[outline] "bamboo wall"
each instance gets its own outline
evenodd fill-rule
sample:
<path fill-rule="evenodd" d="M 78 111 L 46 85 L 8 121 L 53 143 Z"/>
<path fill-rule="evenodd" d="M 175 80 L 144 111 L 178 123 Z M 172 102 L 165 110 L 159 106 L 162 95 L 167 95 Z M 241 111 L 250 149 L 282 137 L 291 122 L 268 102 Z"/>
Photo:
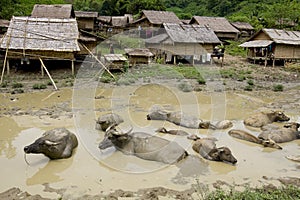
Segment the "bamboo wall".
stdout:
<path fill-rule="evenodd" d="M 75 52 L 67 52 L 49 51 L 42 51 L 26 50 L 25 52 L 25 56 L 29 58 L 30 59 L 39 59 L 40 56 L 43 59 L 54 59 L 58 60 L 62 59 L 68 59 L 73 60 Z M 7 56 L 8 59 L 20 59 L 24 57 L 24 54 L 23 50 L 9 50 Z"/>

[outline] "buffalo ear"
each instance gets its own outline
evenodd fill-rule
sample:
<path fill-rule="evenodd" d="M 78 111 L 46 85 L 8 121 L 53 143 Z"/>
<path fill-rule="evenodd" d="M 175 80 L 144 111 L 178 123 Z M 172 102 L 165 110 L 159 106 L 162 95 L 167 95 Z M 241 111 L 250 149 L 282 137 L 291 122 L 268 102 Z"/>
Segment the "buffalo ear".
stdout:
<path fill-rule="evenodd" d="M 216 148 L 214 149 L 213 149 L 209 152 L 209 156 L 214 160 L 219 160 L 220 150 Z"/>
<path fill-rule="evenodd" d="M 49 140 L 46 140 L 43 142 L 47 145 L 52 146 L 60 144 L 57 142 L 53 142 Z"/>

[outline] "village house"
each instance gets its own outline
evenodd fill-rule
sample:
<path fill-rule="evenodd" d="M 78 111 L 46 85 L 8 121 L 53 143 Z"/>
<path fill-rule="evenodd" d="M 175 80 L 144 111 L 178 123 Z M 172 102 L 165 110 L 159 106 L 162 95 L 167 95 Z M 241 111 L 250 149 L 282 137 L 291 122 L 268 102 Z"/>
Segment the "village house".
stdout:
<path fill-rule="evenodd" d="M 78 38 L 79 34 L 76 19 L 72 18 L 64 19 L 60 19 L 29 17 L 12 17 L 7 32 L 1 41 L 0 48 L 6 52 L 6 56 L 5 56 L 7 71 L 9 74 L 9 64 L 10 60 L 15 61 L 16 65 L 29 65 L 32 60 L 69 60 L 72 67 L 72 72 L 74 75 L 74 64 L 75 54 L 80 50 L 78 44 Z"/>
<path fill-rule="evenodd" d="M 264 62 L 265 67 L 270 59 L 272 61 L 272 65 L 275 66 L 275 61 L 278 60 L 286 61 L 293 60 L 300 60 L 300 31 L 290 31 L 275 29 L 262 29 L 256 33 L 246 42 L 239 46 L 247 48 L 247 57 L 250 61 L 257 62 Z"/>
<path fill-rule="evenodd" d="M 104 59 L 104 63 L 107 69 L 112 70 L 119 70 L 123 71 L 124 69 L 125 64 L 127 60 L 127 59 L 124 55 L 120 54 L 106 54 L 102 56 L 105 58 Z"/>
<path fill-rule="evenodd" d="M 213 17 L 197 16 L 193 16 L 190 22 L 190 24 L 196 24 L 202 26 L 211 28 L 221 41 L 226 42 L 226 40 L 234 40 L 238 39 L 238 34 L 239 36 L 240 31 L 233 27 L 227 19 L 223 17 Z"/>
<path fill-rule="evenodd" d="M 131 27 L 137 29 L 141 38 L 148 38 L 158 34 L 158 30 L 163 27 L 163 23 L 167 23 L 182 24 L 181 20 L 178 18 L 174 12 L 166 11 L 164 11 L 142 10 L 141 15 L 138 19 L 131 23 Z"/>
<path fill-rule="evenodd" d="M 183 58 L 193 65 L 196 62 L 205 63 L 211 61 L 211 57 L 214 47 L 222 43 L 221 42 L 211 28 L 198 25 L 190 25 L 170 23 L 163 23 L 164 32 L 160 34 L 145 40 L 145 46 L 151 50 L 158 58 L 162 58 L 164 61 L 169 62 L 177 63 L 178 59 Z"/>
<path fill-rule="evenodd" d="M 149 64 L 151 62 L 151 58 L 154 56 L 149 49 L 145 48 L 125 48 L 124 51 L 125 51 L 125 55 L 128 57 L 129 65 L 130 66 L 135 66 L 137 64 Z"/>
<path fill-rule="evenodd" d="M 75 13 L 72 4 L 54 4 L 50 5 L 44 4 L 37 4 L 35 5 L 34 6 L 31 15 L 31 17 L 42 18 L 57 18 L 62 19 L 75 18 Z"/>
<path fill-rule="evenodd" d="M 78 28 L 83 30 L 90 31 L 94 31 L 94 30 L 96 23 L 98 15 L 98 12 L 94 12 L 80 11 L 75 11 L 75 16 L 77 20 L 78 26 Z"/>
<path fill-rule="evenodd" d="M 239 38 L 248 38 L 254 34 L 254 29 L 249 23 L 245 22 L 231 22 L 231 23 L 234 27 L 240 31 Z"/>
<path fill-rule="evenodd" d="M 6 32 L 9 25 L 9 20 L 0 19 L 0 40 Z"/>
<path fill-rule="evenodd" d="M 98 24 L 97 31 L 102 33 L 107 36 L 111 36 L 125 31 L 129 30 L 129 24 L 132 23 L 133 19 L 133 16 L 130 14 L 126 14 L 123 16 L 98 16 L 97 21 Z"/>

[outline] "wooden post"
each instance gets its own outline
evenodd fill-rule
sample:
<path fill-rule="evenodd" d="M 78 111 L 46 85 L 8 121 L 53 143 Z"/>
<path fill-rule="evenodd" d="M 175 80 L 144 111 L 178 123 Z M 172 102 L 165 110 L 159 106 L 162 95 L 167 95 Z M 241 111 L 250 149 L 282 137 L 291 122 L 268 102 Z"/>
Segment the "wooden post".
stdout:
<path fill-rule="evenodd" d="M 7 58 L 8 50 L 10 42 L 11 34 L 10 34 L 6 44 L 7 46 L 5 54 L 4 62 L 3 67 L 1 78 L 0 84 L 2 84 L 4 76 L 5 69 L 7 62 Z M 9 75 L 9 72 L 8 73 Z"/>
<path fill-rule="evenodd" d="M 47 69 L 43 62 L 41 58 L 39 56 L 39 59 L 43 68 L 44 68 L 52 83 L 55 89 L 55 90 L 59 90 L 58 89 L 55 83 Z"/>
<path fill-rule="evenodd" d="M 41 65 L 41 74 L 43 78 L 44 76 L 44 69 L 42 63 Z"/>
<path fill-rule="evenodd" d="M 96 56 L 82 43 L 81 42 L 82 46 L 89 52 L 89 54 L 93 55 L 91 56 L 95 58 L 93 59 L 97 59 L 96 60 L 110 75 L 115 79 L 115 77 L 109 70 Z"/>
<path fill-rule="evenodd" d="M 265 57 L 265 63 L 264 64 L 266 68 L 267 65 L 267 54 Z"/>
<path fill-rule="evenodd" d="M 176 65 L 176 55 L 174 55 L 174 65 Z"/>
<path fill-rule="evenodd" d="M 273 61 L 272 67 L 275 67 L 275 58 L 274 56 Z"/>
<path fill-rule="evenodd" d="M 7 75 L 11 74 L 10 73 L 10 70 L 9 59 L 7 59 Z"/>
<path fill-rule="evenodd" d="M 72 59 L 71 64 L 72 72 L 72 76 L 76 75 L 75 74 L 74 63 L 74 59 Z"/>

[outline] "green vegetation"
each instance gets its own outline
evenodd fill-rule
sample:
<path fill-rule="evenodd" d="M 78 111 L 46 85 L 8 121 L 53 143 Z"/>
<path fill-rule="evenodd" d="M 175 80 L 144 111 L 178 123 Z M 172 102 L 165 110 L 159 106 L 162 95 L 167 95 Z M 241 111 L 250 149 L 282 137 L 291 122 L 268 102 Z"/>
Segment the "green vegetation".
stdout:
<path fill-rule="evenodd" d="M 238 191 L 233 188 L 229 191 L 228 192 L 219 189 L 209 194 L 204 198 L 202 199 L 209 200 L 221 199 L 224 200 L 255 200 L 253 199 L 262 200 L 280 200 L 299 199 L 300 197 L 300 190 L 298 187 L 294 186 L 290 185 L 292 186 L 287 186 L 280 188 L 275 189 L 253 188 L 247 187 L 242 191 Z"/>
<path fill-rule="evenodd" d="M 15 82 L 13 83 L 12 84 L 12 88 L 22 88 L 23 86 L 23 84 L 21 83 Z"/>
<path fill-rule="evenodd" d="M 33 85 L 32 88 L 35 89 L 46 89 L 47 88 L 46 84 L 41 84 L 37 83 Z"/>
<path fill-rule="evenodd" d="M 273 85 L 273 91 L 277 92 L 282 91 L 283 91 L 284 87 L 284 86 L 280 84 L 275 84 L 277 85 Z"/>
<path fill-rule="evenodd" d="M 225 50 L 227 54 L 234 56 L 239 56 L 246 57 L 246 50 L 244 48 L 237 46 L 239 45 L 243 42 L 233 41 L 226 41 L 230 44 L 228 45 L 226 45 L 226 50 Z"/>
<path fill-rule="evenodd" d="M 30 16 L 34 4 L 57 4 L 72 3 L 75 10 L 92 11 L 99 12 L 100 15 L 110 15 L 114 16 L 123 15 L 127 13 L 132 14 L 136 17 L 138 17 L 142 10 L 164 10 L 173 11 L 180 19 L 191 19 L 191 17 L 196 15 L 201 16 L 219 16 L 228 18 L 231 21 L 238 21 L 249 22 L 257 30 L 263 27 L 270 28 L 288 28 L 296 30 L 300 30 L 300 0 L 266 0 L 262 1 L 254 0 L 233 0 L 229 1 L 219 0 L 210 1 L 204 0 L 133 0 L 129 1 L 121 0 L 89 0 L 87 1 L 77 0 L 7 0 L 0 2 L 0 18 L 9 19 L 13 16 Z"/>
<path fill-rule="evenodd" d="M 184 92 L 189 92 L 193 91 L 193 88 L 189 82 L 182 82 L 178 84 L 179 91 L 180 90 Z"/>

